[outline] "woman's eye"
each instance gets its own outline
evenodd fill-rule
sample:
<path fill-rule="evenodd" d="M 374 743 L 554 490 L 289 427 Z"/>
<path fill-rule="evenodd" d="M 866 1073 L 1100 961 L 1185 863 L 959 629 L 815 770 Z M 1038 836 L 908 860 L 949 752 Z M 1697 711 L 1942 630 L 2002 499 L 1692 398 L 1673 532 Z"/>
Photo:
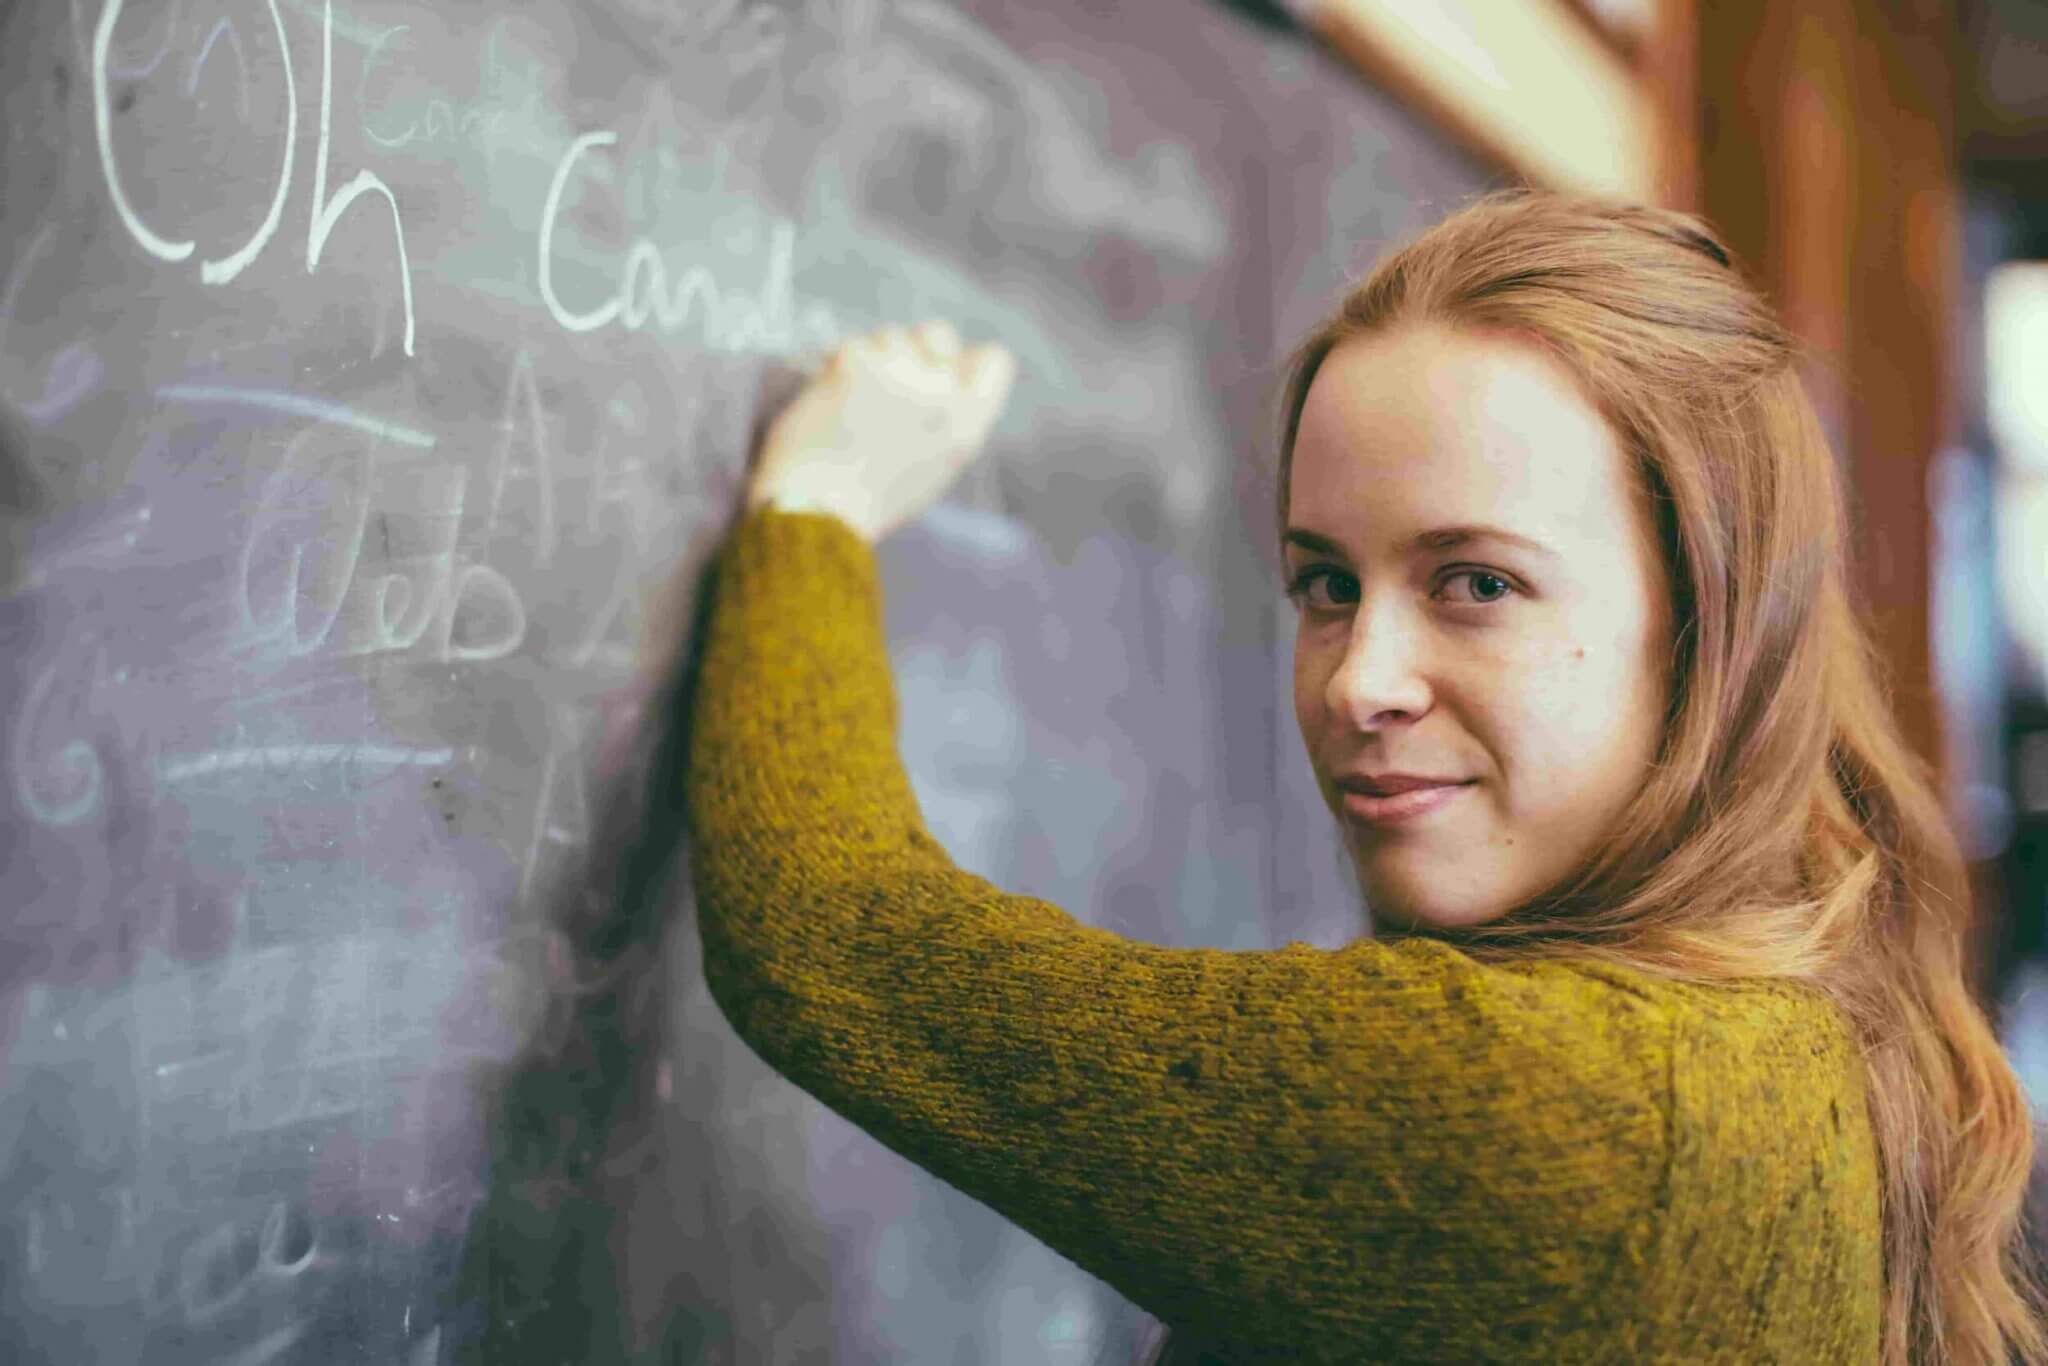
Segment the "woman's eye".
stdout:
<path fill-rule="evenodd" d="M 1351 601 L 1335 602 L 1317 601 L 1310 595 L 1317 584 L 1328 580 L 1350 586 L 1344 592 L 1355 592 L 1357 585 L 1351 576 L 1326 565 L 1315 565 L 1294 576 L 1284 594 L 1298 606 L 1304 605 L 1317 610 L 1352 605 Z M 1453 572 L 1442 581 L 1446 584 L 1459 581 L 1470 581 L 1466 597 L 1461 600 L 1462 605 L 1489 605 L 1503 600 L 1518 591 L 1504 576 L 1481 570 L 1467 569 Z"/>
<path fill-rule="evenodd" d="M 1501 600 L 1515 591 L 1512 585 L 1502 576 L 1481 570 L 1460 570 L 1447 577 L 1446 583 L 1461 580 L 1471 580 L 1473 596 L 1466 601 L 1480 605 L 1487 605 Z"/>
<path fill-rule="evenodd" d="M 1309 600 L 1310 591 L 1316 583 L 1335 577 L 1349 581 L 1349 576 L 1340 573 L 1325 565 L 1310 566 L 1294 577 L 1286 590 L 1286 596 L 1298 606 L 1306 605 L 1312 608 L 1319 609 L 1329 605 L 1344 605 L 1319 603 Z"/>

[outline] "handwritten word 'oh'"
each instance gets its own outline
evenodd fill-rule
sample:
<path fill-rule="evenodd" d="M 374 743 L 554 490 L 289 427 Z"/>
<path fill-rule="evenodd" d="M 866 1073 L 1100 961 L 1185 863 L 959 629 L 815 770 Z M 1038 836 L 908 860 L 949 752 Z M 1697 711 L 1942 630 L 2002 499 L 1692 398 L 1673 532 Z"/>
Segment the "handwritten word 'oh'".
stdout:
<path fill-rule="evenodd" d="M 390 187 L 374 173 L 365 169 L 329 196 L 328 183 L 332 113 L 332 0 L 326 0 L 323 13 L 320 121 L 305 257 L 308 274 L 317 269 L 327 241 L 344 212 L 363 194 L 381 194 L 391 211 L 398 257 L 405 321 L 403 349 L 408 356 L 414 354 L 415 319 L 410 268 L 398 202 Z M 127 196 L 113 153 L 108 68 L 112 36 L 126 0 L 106 0 L 94 33 L 92 74 L 95 124 L 100 163 L 116 213 L 135 241 L 150 255 L 173 264 L 190 258 L 196 245 L 192 239 L 168 240 L 144 222 Z M 264 251 L 279 225 L 290 191 L 296 141 L 297 95 L 289 45 L 277 0 L 266 0 L 275 30 L 286 89 L 286 120 L 282 163 L 266 217 L 249 238 L 233 251 L 201 261 L 201 283 L 219 285 L 231 282 Z"/>

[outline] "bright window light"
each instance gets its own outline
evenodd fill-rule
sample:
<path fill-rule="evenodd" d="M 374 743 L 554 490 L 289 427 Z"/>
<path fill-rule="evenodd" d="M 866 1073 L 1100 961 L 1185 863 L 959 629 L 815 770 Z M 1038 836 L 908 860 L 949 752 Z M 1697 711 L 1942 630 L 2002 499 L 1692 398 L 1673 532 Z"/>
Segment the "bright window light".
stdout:
<path fill-rule="evenodd" d="M 1985 367 L 1989 419 L 2007 469 L 2048 474 L 2048 262 L 2032 261 L 2004 264 L 1990 271 L 1985 293 Z"/>
<path fill-rule="evenodd" d="M 2048 690 L 2048 262 L 2030 261 L 1997 266 L 1988 277 L 1985 299 L 1985 365 L 1987 410 L 1998 455 L 1996 506 L 2000 592 L 2014 641 L 2030 661 L 2043 692 Z"/>

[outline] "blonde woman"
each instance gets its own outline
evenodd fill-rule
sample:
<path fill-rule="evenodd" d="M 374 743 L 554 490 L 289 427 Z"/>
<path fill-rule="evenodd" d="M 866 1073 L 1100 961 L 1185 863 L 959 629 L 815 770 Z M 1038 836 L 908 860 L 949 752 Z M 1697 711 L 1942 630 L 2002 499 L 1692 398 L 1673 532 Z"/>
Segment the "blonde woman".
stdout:
<path fill-rule="evenodd" d="M 1382 261 L 1294 353 L 1285 392 L 1276 513 L 1297 626 L 1294 703 L 1304 745 L 1380 930 L 1342 949 L 1182 950 L 1125 940 L 959 870 L 927 831 L 895 750 L 895 703 L 872 545 L 925 508 L 981 446 L 1010 385 L 1009 357 L 933 324 L 849 342 L 767 433 L 741 520 L 716 561 L 693 695 L 687 806 L 707 982 L 736 1031 L 776 1069 L 898 1152 L 1012 1220 L 1174 1328 L 1166 1358 L 1241 1363 L 1423 1361 L 1906 1363 L 2048 1362 L 2039 1293 L 2022 1278 L 2022 1196 L 2034 1143 L 2023 1094 L 1962 974 L 1967 882 L 1926 771 L 1902 744 L 1844 586 L 1842 503 L 1833 460 L 1796 375 L 1794 345 L 1700 219 L 1644 207 L 1525 190 L 1482 197 Z"/>

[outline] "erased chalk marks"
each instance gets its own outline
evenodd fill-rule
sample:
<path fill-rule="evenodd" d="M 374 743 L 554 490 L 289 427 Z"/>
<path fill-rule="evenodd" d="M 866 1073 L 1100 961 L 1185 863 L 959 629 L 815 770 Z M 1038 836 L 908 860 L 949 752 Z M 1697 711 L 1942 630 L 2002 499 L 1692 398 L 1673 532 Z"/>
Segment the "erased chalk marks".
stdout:
<path fill-rule="evenodd" d="M 42 394 L 19 405 L 24 415 L 41 427 L 54 423 L 100 385 L 105 376 L 105 369 L 96 351 L 88 343 L 74 342 L 61 349 L 51 360 Z"/>
<path fill-rule="evenodd" d="M 281 644 L 288 656 L 311 656 L 334 641 L 338 654 L 349 655 L 412 649 L 423 641 L 441 661 L 487 662 L 513 653 L 525 639 L 528 617 L 522 596 L 505 575 L 458 552 L 470 473 L 466 466 L 405 466 L 382 459 L 376 443 L 332 434 L 323 442 L 311 428 L 288 441 L 284 455 L 265 484 L 243 545 L 237 584 L 240 627 L 250 642 Z M 402 492 L 383 516 L 413 530 L 414 553 L 382 556 L 391 573 L 360 575 L 373 506 L 387 486 Z"/>
<path fill-rule="evenodd" d="M 517 65 L 501 55 L 501 39 L 508 21 L 494 21 L 484 38 L 479 68 L 479 98 L 472 102 L 459 101 L 441 93 L 424 99 L 424 108 L 400 129 L 395 118 L 379 124 L 374 115 L 388 114 L 408 90 L 404 82 L 421 74 L 411 66 L 385 57 L 400 50 L 399 38 L 411 32 L 412 24 L 389 27 L 368 40 L 358 76 L 356 97 L 362 131 L 377 146 L 389 150 L 442 142 L 473 142 L 487 149 L 496 148 L 510 127 L 533 123 L 541 110 L 540 76 L 532 65 Z M 392 72 L 390 88 L 380 83 L 376 97 L 371 91 L 372 74 L 382 76 L 387 68 Z M 435 74 L 446 77 L 447 69 L 432 63 Z"/>
<path fill-rule="evenodd" d="M 181 402 L 234 404 L 307 418 L 344 427 L 399 444 L 419 449 L 432 449 L 436 443 L 434 436 L 407 425 L 374 416 L 323 398 L 274 390 L 215 385 L 175 384 L 158 387 L 156 396 Z"/>
<path fill-rule="evenodd" d="M 102 384 L 106 372 L 97 351 L 88 343 L 79 341 L 62 346 L 50 360 L 42 380 L 42 393 L 32 398 L 19 397 L 0 371 L 0 398 L 39 426 L 52 425 Z M 0 291 L 0 343 L 4 343 L 13 322 L 22 291 L 33 265 L 45 252 L 57 234 L 57 224 L 46 222 L 33 236 L 9 272 L 5 289 Z M 5 361 L 4 351 L 0 351 L 0 361 Z"/>
<path fill-rule="evenodd" d="M 556 480 L 548 428 L 530 354 L 523 349 L 516 356 L 508 382 L 499 423 L 500 439 L 491 465 L 490 488 L 485 521 L 487 537 L 496 530 L 508 479 L 518 478 L 531 482 L 535 503 L 533 554 L 536 567 L 547 567 L 553 556 L 557 537 L 555 499 Z M 524 444 L 530 458 L 523 471 L 512 459 L 515 444 Z"/>
<path fill-rule="evenodd" d="M 188 98 L 195 98 L 201 71 L 216 45 L 224 37 L 235 60 L 237 115 L 246 120 L 248 112 L 248 62 L 242 51 L 240 41 L 230 17 L 223 16 L 218 19 L 190 63 L 185 84 L 185 93 Z"/>
<path fill-rule="evenodd" d="M 55 741 L 42 734 L 58 677 L 54 665 L 39 672 L 30 686 L 10 736 L 9 761 L 17 798 L 31 817 L 44 825 L 65 826 L 79 823 L 99 806 L 104 782 L 104 768 L 95 747 L 85 739 L 60 733 Z"/>
<path fill-rule="evenodd" d="M 224 749 L 159 759 L 157 770 L 160 780 L 173 783 L 249 769 L 276 774 L 325 765 L 344 764 L 389 768 L 398 766 L 443 767 L 453 763 L 456 751 L 449 747 L 426 748 L 362 743 L 333 743 L 261 746 Z"/>

